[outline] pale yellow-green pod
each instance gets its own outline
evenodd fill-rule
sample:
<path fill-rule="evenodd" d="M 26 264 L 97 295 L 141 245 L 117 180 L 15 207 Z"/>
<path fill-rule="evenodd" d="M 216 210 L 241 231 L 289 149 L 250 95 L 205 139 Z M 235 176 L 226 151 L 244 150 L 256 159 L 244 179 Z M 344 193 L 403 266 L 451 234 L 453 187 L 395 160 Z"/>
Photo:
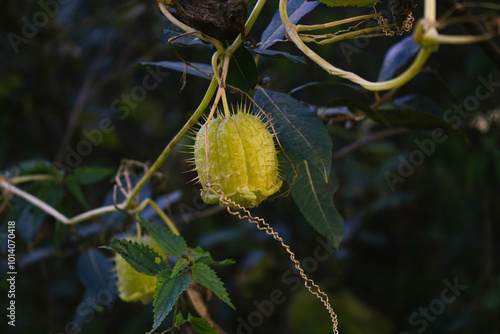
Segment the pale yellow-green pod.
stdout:
<path fill-rule="evenodd" d="M 279 170 L 277 152 L 273 138 L 267 126 L 258 116 L 248 113 L 244 107 L 239 106 L 234 114 L 228 118 L 221 115 L 211 120 L 208 125 L 209 159 L 210 182 L 219 184 L 221 190 L 227 198 L 244 207 L 249 208 L 255 207 L 268 197 L 280 189 L 282 182 L 279 177 Z M 206 144 L 205 140 L 206 124 L 200 128 L 195 139 L 194 152 L 196 169 L 202 188 L 201 192 L 202 198 L 206 203 L 215 204 L 220 202 L 219 196 L 210 191 L 207 186 Z M 214 186 L 214 190 L 219 190 L 218 186 Z"/>
<path fill-rule="evenodd" d="M 118 295 L 123 301 L 130 302 L 135 302 L 140 301 L 145 304 L 150 303 L 153 299 L 154 292 L 156 285 L 156 277 L 143 274 L 138 272 L 118 254 L 115 255 L 115 269 L 117 276 L 117 281 Z M 155 250 L 165 261 L 166 257 L 165 254 L 154 240 L 149 236 L 143 236 L 141 241 L 136 237 L 127 238 L 128 240 L 147 245 Z"/>

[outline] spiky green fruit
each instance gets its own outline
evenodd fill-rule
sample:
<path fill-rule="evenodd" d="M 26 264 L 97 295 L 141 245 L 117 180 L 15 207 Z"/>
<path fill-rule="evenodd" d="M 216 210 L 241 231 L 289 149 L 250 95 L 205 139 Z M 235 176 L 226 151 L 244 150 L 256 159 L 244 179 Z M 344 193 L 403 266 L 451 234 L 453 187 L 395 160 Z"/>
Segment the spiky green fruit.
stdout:
<path fill-rule="evenodd" d="M 153 299 L 154 292 L 156 285 L 156 277 L 143 274 L 138 272 L 118 254 L 115 255 L 115 269 L 117 276 L 117 287 L 120 299 L 127 302 L 133 302 L 140 301 L 145 304 L 150 303 Z M 136 237 L 127 238 L 134 242 L 147 245 L 153 249 L 164 258 L 166 258 L 165 254 L 157 243 L 149 236 L 143 236 L 141 240 Z"/>
<path fill-rule="evenodd" d="M 216 183 L 220 185 L 220 189 L 227 198 L 244 207 L 249 208 L 257 206 L 265 199 L 279 190 L 282 184 L 279 175 L 277 152 L 273 138 L 266 124 L 256 115 L 248 113 L 245 107 L 239 105 L 230 117 L 219 116 L 211 120 L 208 125 L 209 159 L 209 177 L 214 190 L 220 190 Z M 215 204 L 220 202 L 220 198 L 207 187 L 207 180 L 206 148 L 205 134 L 207 130 L 207 124 L 203 124 L 195 137 L 194 154 L 196 169 L 202 187 L 201 194 L 204 201 L 209 204 Z"/>

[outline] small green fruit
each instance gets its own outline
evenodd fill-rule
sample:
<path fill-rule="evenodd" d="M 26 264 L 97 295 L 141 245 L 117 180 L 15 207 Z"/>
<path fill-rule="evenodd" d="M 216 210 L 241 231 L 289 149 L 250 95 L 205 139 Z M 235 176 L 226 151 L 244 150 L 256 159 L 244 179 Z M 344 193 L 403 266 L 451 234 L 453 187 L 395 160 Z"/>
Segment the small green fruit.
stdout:
<path fill-rule="evenodd" d="M 249 208 L 257 206 L 265 199 L 279 190 L 282 184 L 279 176 L 277 152 L 273 138 L 266 125 L 258 116 L 248 113 L 245 107 L 239 106 L 234 114 L 228 118 L 221 115 L 211 120 L 208 125 L 209 157 L 210 184 L 218 183 L 221 190 L 227 198 L 244 207 Z M 207 188 L 206 144 L 205 139 L 206 124 L 199 129 L 195 139 L 194 154 L 196 169 L 202 187 L 201 194 L 204 201 L 209 204 L 215 204 L 220 202 L 220 198 Z M 219 187 L 214 184 L 213 189 L 217 191 Z"/>
<path fill-rule="evenodd" d="M 117 286 L 120 299 L 127 302 L 133 302 L 140 301 L 145 304 L 146 304 L 152 301 L 156 284 L 156 277 L 143 274 L 138 272 L 118 254 L 115 255 L 115 269 L 117 276 Z M 166 255 L 152 238 L 148 236 L 143 236 L 141 241 L 136 237 L 129 238 L 131 241 L 150 246 L 152 248 L 165 259 Z"/>

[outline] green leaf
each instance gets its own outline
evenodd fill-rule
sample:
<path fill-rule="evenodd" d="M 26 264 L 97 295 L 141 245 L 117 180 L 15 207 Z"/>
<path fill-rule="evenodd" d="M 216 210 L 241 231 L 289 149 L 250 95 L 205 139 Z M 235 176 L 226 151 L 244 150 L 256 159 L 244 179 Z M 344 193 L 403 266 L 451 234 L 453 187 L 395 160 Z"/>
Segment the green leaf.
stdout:
<path fill-rule="evenodd" d="M 228 73 L 226 83 L 231 86 L 235 87 L 245 92 L 251 90 L 252 90 L 256 87 L 258 80 L 258 73 L 255 61 L 251 54 L 247 50 L 240 46 L 234 53 L 231 58 L 228 69 Z"/>
<path fill-rule="evenodd" d="M 192 75 L 209 80 L 211 79 L 212 71 L 212 66 L 207 64 L 192 62 L 190 64 L 194 65 L 196 68 L 189 66 L 182 62 L 164 61 L 158 62 L 139 62 L 135 67 L 156 66 L 160 66 L 158 67 L 166 68 L 183 73 L 185 72 L 188 74 Z M 200 72 L 200 70 L 204 72 Z"/>
<path fill-rule="evenodd" d="M 332 158 L 332 151 L 333 147 L 331 139 L 327 131 L 316 113 L 305 106 L 299 101 L 286 94 L 276 92 L 268 90 L 261 89 L 254 96 L 255 103 L 265 112 L 273 116 L 273 125 L 281 145 L 290 159 L 296 163 L 307 160 L 310 165 L 316 166 L 320 169 L 324 179 L 325 183 L 330 173 Z M 256 112 L 260 109 L 255 107 Z"/>
<path fill-rule="evenodd" d="M 150 247 L 144 244 L 140 244 L 127 240 L 119 240 L 115 238 L 113 240 L 110 248 L 122 256 L 134 269 L 140 273 L 152 276 L 154 276 L 159 272 L 168 268 L 162 257 Z"/>
<path fill-rule="evenodd" d="M 179 257 L 177 261 L 173 269 L 172 268 L 171 278 L 175 277 L 176 276 L 185 269 L 189 265 L 189 261 L 187 259 Z"/>
<path fill-rule="evenodd" d="M 257 48 L 253 49 L 251 48 L 247 48 L 250 52 L 254 53 L 273 59 L 286 59 L 290 60 L 295 63 L 306 63 L 304 57 L 300 56 L 296 56 L 291 54 L 287 52 L 274 50 L 263 48 Z"/>
<path fill-rule="evenodd" d="M 105 179 L 111 176 L 115 173 L 115 168 L 100 167 L 86 166 L 84 167 L 80 167 L 75 169 L 73 173 L 74 178 L 78 183 L 83 185 L 95 183 Z"/>
<path fill-rule="evenodd" d="M 200 247 L 199 246 L 191 252 L 189 253 L 189 257 L 193 262 L 198 263 L 204 263 L 208 265 L 209 266 L 215 266 L 220 265 L 224 266 L 234 264 L 235 262 L 236 261 L 230 259 L 226 259 L 222 261 L 214 261 L 209 252 L 205 251 Z"/>
<path fill-rule="evenodd" d="M 176 317 L 175 323 L 177 328 L 178 328 L 184 324 L 185 324 L 186 320 L 183 317 L 182 313 L 180 312 L 179 312 Z"/>
<path fill-rule="evenodd" d="M 330 174 L 329 182 L 325 183 L 322 173 L 316 167 L 311 165 L 305 160 L 296 166 L 297 172 L 297 177 L 291 189 L 294 200 L 303 215 L 314 228 L 318 232 L 333 242 L 334 246 L 338 248 L 340 242 L 343 236 L 343 219 L 337 210 L 333 201 L 333 196 L 338 188 L 338 183 L 334 173 Z M 285 173 L 287 180 L 292 180 L 295 174 L 293 169 L 290 164 L 286 164 Z"/>
<path fill-rule="evenodd" d="M 149 333 L 152 333 L 160 326 L 162 322 L 169 313 L 175 304 L 178 298 L 189 286 L 191 281 L 186 274 L 182 274 L 173 278 L 170 278 L 171 273 L 170 269 L 159 272 L 156 276 L 157 281 L 154 296 L 153 307 L 154 305 L 154 316 L 153 327 Z"/>
<path fill-rule="evenodd" d="M 64 239 L 67 234 L 68 230 L 68 225 L 62 223 L 58 221 L 56 221 L 54 235 L 53 234 L 54 242 L 54 243 L 57 249 L 60 250 L 62 246 Z"/>
<path fill-rule="evenodd" d="M 378 122 L 387 124 L 388 123 L 395 127 L 402 127 L 414 130 L 430 130 L 441 129 L 446 133 L 455 135 L 468 143 L 470 142 L 464 132 L 460 128 L 455 129 L 451 124 L 432 114 L 427 112 L 423 112 L 412 109 L 378 109 L 371 112 L 368 110 L 364 110 L 370 118 Z"/>
<path fill-rule="evenodd" d="M 207 264 L 201 263 L 196 263 L 191 267 L 193 279 L 197 282 L 213 292 L 216 295 L 224 302 L 230 306 L 231 308 L 235 309 L 234 305 L 231 302 L 223 283 L 219 278 L 214 270 L 210 268 Z"/>
<path fill-rule="evenodd" d="M 408 36 L 391 47 L 387 52 L 377 81 L 386 81 L 392 79 L 397 70 L 407 63 L 418 51 L 420 47 L 414 40 L 414 36 Z"/>
<path fill-rule="evenodd" d="M 285 29 L 282 23 L 279 11 L 277 11 L 273 17 L 270 23 L 267 27 L 262 34 L 260 44 L 262 48 L 267 48 L 269 47 L 278 41 L 285 39 Z M 313 2 L 304 0 L 289 0 L 287 4 L 287 11 L 291 22 L 295 24 L 305 15 L 314 9 L 318 4 L 318 2 L 314 1 Z"/>
<path fill-rule="evenodd" d="M 327 107 L 339 107 L 344 106 L 349 108 L 353 112 L 358 109 L 363 112 L 364 112 L 370 117 L 369 115 L 375 115 L 379 118 L 379 122 L 383 123 L 385 125 L 390 128 L 393 128 L 393 125 L 380 114 L 377 109 L 372 109 L 368 104 L 364 102 L 359 100 L 340 98 L 336 99 L 332 99 L 327 105 Z"/>
<path fill-rule="evenodd" d="M 13 220 L 17 221 L 19 234 L 22 240 L 27 241 L 33 241 L 36 237 L 40 228 L 48 215 L 46 212 L 23 199 L 20 199 L 16 204 L 9 217 Z M 61 185 L 58 183 L 47 183 L 39 188 L 36 186 L 32 189 L 29 190 L 33 195 L 54 208 L 58 208 L 63 198 L 63 191 Z"/>
<path fill-rule="evenodd" d="M 372 7 L 376 5 L 379 1 L 380 0 L 317 0 L 320 2 L 329 6 L 334 7 L 356 6 L 357 7 Z"/>
<path fill-rule="evenodd" d="M 47 174 L 58 174 L 57 170 L 53 167 L 50 161 L 41 159 L 33 159 L 31 160 L 22 161 L 18 166 L 19 170 L 19 175 L 40 174 L 46 173 Z"/>
<path fill-rule="evenodd" d="M 171 22 L 164 30 L 158 38 L 160 41 L 169 46 L 169 39 L 172 38 L 177 37 L 171 41 L 171 44 L 176 45 L 183 47 L 188 47 L 192 45 L 201 45 L 205 47 L 213 47 L 209 44 L 205 43 L 198 38 L 191 35 L 187 35 L 182 37 L 178 37 L 179 36 L 186 33 L 182 30 L 173 24 Z"/>
<path fill-rule="evenodd" d="M 187 250 L 187 246 L 186 242 L 182 236 L 176 235 L 164 226 L 156 225 L 141 217 L 140 216 L 140 221 L 145 227 L 148 232 L 151 236 L 165 253 L 169 255 L 177 257 L 183 255 Z"/>
<path fill-rule="evenodd" d="M 195 334 L 217 334 L 219 333 L 213 326 L 203 319 L 201 318 L 191 316 L 191 314 L 188 314 L 188 319 Z"/>
<path fill-rule="evenodd" d="M 75 197 L 78 201 L 84 208 L 88 210 L 90 209 L 87 203 L 84 195 L 83 192 L 74 175 L 71 175 L 66 178 L 66 182 L 68 189 Z"/>

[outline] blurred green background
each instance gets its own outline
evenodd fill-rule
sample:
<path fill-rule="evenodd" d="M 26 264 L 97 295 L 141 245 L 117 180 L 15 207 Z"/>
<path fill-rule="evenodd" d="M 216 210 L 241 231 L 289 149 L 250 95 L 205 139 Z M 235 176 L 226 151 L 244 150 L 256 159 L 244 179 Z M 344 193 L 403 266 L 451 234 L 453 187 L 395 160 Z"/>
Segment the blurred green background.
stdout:
<path fill-rule="evenodd" d="M 345 236 L 339 251 L 319 260 L 315 249 L 323 244 L 289 197 L 262 204 L 254 213 L 266 218 L 293 248 L 299 260 L 305 260 L 310 276 L 328 293 L 334 310 L 339 313 L 339 333 L 500 333 L 500 270 L 499 266 L 500 216 L 500 93 L 495 89 L 462 124 L 471 144 L 451 136 L 392 192 L 387 184 L 384 172 L 397 170 L 400 156 L 406 157 L 417 148 L 414 140 L 428 138 L 430 132 L 409 132 L 371 143 L 333 162 L 340 186 L 334 200 L 345 221 Z M 121 1 L 69 0 L 15 53 L 7 37 L 10 31 L 20 35 L 26 20 L 42 9 L 38 1 L 2 1 L 0 16 L 1 44 L 0 67 L 0 170 L 15 176 L 21 163 L 33 159 L 64 161 L 67 146 L 75 148 L 88 130 L 97 129 L 102 118 L 110 118 L 114 127 L 79 165 L 109 167 L 112 173 L 99 182 L 82 187 L 89 208 L 111 203 L 112 176 L 123 158 L 152 163 L 200 102 L 209 81 L 190 76 L 181 91 L 181 73 L 172 72 L 154 89 L 140 102 L 128 104 L 129 114 L 122 120 L 112 107 L 143 84 L 147 69 L 134 67 L 138 61 L 178 60 L 170 48 L 156 39 L 168 23 L 151 0 Z M 186 183 L 195 176 L 187 171 L 185 147 L 179 147 L 163 167 L 167 182 L 147 187 L 144 192 L 168 203 L 168 210 L 191 246 L 201 245 L 217 259 L 232 258 L 238 263 L 218 270 L 237 309 L 233 311 L 214 297 L 209 303 L 213 319 L 229 333 L 331 333 L 330 319 L 323 306 L 298 283 L 287 255 L 280 246 L 253 226 L 211 206 L 202 205 L 195 186 Z M 80 277 L 85 270 L 81 255 L 109 242 L 110 238 L 134 227 L 129 217 L 110 215 L 80 224 L 79 228 L 64 228 L 47 216 L 34 223 L 37 212 L 22 216 L 16 209 L 23 203 L 15 198 L 0 214 L 4 233 L 9 218 L 18 221 L 16 304 L 17 320 L 15 330 L 7 325 L 3 314 L 1 328 L 13 333 L 70 333 L 67 324 L 73 320 L 83 322 L 75 315 L 88 293 Z M 427 70 L 402 88 L 394 100 L 440 116 L 456 103 L 448 88 L 462 101 L 475 93 L 479 76 L 500 81 L 500 57 L 479 45 L 441 46 L 428 63 Z M 80 333 L 145 333 L 152 323 L 152 305 L 127 304 L 119 300 L 95 308 L 92 320 L 84 324 Z M 259 77 L 270 79 L 268 88 L 285 93 L 305 83 L 332 79 L 313 63 L 301 64 L 262 58 L 259 62 Z M 402 37 L 374 39 L 349 61 L 335 45 L 316 49 L 334 64 L 375 80 L 388 48 Z M 385 126 L 361 122 L 327 124 L 336 151 L 369 133 L 386 130 Z M 321 107 L 336 97 L 356 98 L 356 93 L 332 85 L 301 90 L 294 97 Z M 366 13 L 368 9 L 314 10 L 302 22 L 319 22 Z M 269 1 L 250 36 L 257 41 L 277 9 L 277 1 Z M 64 189 L 59 206 L 69 216 L 85 211 L 85 206 Z M 189 61 L 209 63 L 211 52 L 202 47 L 178 48 L 179 53 Z M 451 303 L 443 302 L 443 290 L 458 282 L 462 288 Z M 258 308 L 277 289 L 283 293 L 270 312 Z M 7 282 L 0 281 L 0 308 L 6 312 Z M 451 1 L 437 1 L 440 14 L 448 9 Z M 42 188 L 30 183 L 22 188 L 37 194 Z M 468 33 L 460 24 L 447 32 Z M 427 318 L 414 315 L 424 308 L 430 309 Z M 420 18 L 423 4 L 419 0 L 415 16 Z M 293 46 L 280 45 L 282 49 L 298 54 Z M 5 248 L 2 244 L 2 269 L 5 273 Z M 243 329 L 242 321 L 260 325 Z"/>

